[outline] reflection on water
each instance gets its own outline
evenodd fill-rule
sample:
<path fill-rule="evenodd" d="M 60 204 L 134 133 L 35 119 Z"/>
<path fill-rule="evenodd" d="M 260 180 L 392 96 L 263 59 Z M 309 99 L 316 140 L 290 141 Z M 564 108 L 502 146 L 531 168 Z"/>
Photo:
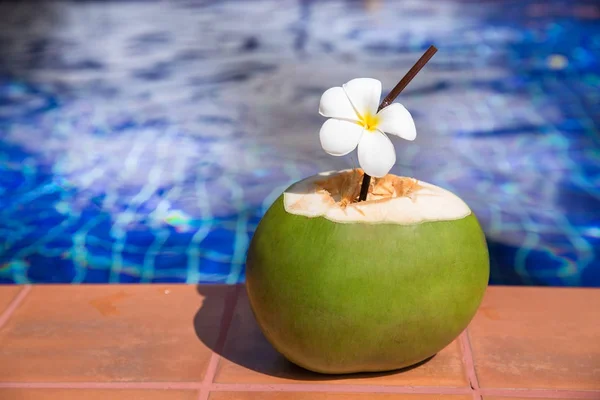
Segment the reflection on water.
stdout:
<path fill-rule="evenodd" d="M 419 135 L 415 142 L 395 141 L 399 163 L 391 172 L 418 177 L 457 192 L 476 211 L 486 232 L 492 257 L 492 283 L 510 283 L 600 286 L 600 73 L 600 9 L 594 1 L 559 2 L 363 1 L 264 1 L 111 2 L 99 1 L 0 4 L 0 282 L 237 282 L 244 279 L 243 264 L 250 237 L 264 211 L 289 183 L 316 172 L 356 166 L 356 159 L 330 157 L 321 150 L 317 134 L 323 119 L 316 110 L 322 91 L 358 76 L 376 77 L 389 90 L 431 43 L 441 50 L 399 98 L 414 115 Z"/>

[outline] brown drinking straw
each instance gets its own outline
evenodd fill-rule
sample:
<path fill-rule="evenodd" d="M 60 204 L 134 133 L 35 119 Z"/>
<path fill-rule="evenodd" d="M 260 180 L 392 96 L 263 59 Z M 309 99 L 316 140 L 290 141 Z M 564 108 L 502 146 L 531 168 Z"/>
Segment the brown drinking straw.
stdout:
<path fill-rule="evenodd" d="M 377 112 L 391 104 L 395 99 L 406 87 L 424 66 L 433 56 L 437 52 L 437 48 L 432 45 L 427 50 L 413 66 L 398 83 L 383 100 L 379 106 Z M 371 177 L 365 173 L 363 177 L 359 199 L 359 201 L 365 201 L 367 196 L 369 187 L 370 185 Z"/>

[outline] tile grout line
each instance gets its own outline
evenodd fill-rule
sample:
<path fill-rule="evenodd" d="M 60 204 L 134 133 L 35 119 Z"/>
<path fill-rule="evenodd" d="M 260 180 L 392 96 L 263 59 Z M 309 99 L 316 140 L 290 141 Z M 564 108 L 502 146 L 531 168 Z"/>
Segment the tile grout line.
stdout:
<path fill-rule="evenodd" d="M 212 385 L 211 391 L 220 392 L 224 391 L 229 392 L 300 392 L 347 393 L 375 393 L 384 394 L 388 393 L 395 394 L 449 394 L 462 395 L 471 393 L 469 388 L 452 387 L 418 386 L 371 385 L 365 384 L 306 384 L 302 383 L 278 384 L 228 384 L 218 383 Z"/>
<path fill-rule="evenodd" d="M 31 290 L 31 285 L 25 285 L 13 299 L 4 312 L 0 316 L 0 329 L 5 324 L 16 310 L 27 295 Z"/>
<path fill-rule="evenodd" d="M 155 389 L 162 390 L 166 389 L 179 390 L 184 390 L 201 389 L 202 384 L 193 382 L 0 382 L 0 389 L 4 388 L 27 389 L 113 389 L 117 390 L 122 389 Z"/>
<path fill-rule="evenodd" d="M 551 398 L 563 399 L 567 398 L 572 399 L 585 399 L 596 400 L 600 399 L 600 390 L 580 390 L 558 389 L 544 389 L 514 388 L 496 388 L 492 389 L 481 389 L 482 394 L 486 396 L 509 397 L 519 397 L 536 398 L 553 399 Z"/>
<path fill-rule="evenodd" d="M 273 391 L 278 392 L 314 392 L 377 393 L 430 394 L 468 394 L 473 391 L 468 388 L 455 387 L 375 385 L 361 384 L 305 384 L 301 383 L 293 384 L 278 383 L 270 384 L 259 384 L 213 383 L 210 387 L 210 391 L 249 392 Z M 198 390 L 204 388 L 203 383 L 189 382 L 0 382 L 0 388 L 35 389 L 145 389 Z M 482 394 L 492 396 L 542 398 L 558 398 L 589 399 L 595 400 L 600 398 L 600 390 L 596 390 L 536 389 L 499 388 L 495 389 L 481 389 Z"/>
<path fill-rule="evenodd" d="M 234 314 L 237 303 L 239 297 L 240 285 L 235 285 L 226 297 L 218 337 L 213 350 L 211 356 L 204 378 L 202 382 L 202 386 L 198 398 L 200 400 L 207 400 L 209 396 L 212 384 L 214 380 L 221 357 L 220 353 L 223 351 L 227 337 Z"/>
<path fill-rule="evenodd" d="M 201 388 L 198 395 L 198 400 L 208 400 L 210 393 L 208 389 L 204 388 Z"/>
<path fill-rule="evenodd" d="M 472 391 L 473 400 L 482 400 L 479 383 L 477 377 L 474 360 L 467 327 L 459 336 L 461 350 L 463 363 L 466 371 L 466 376 Z"/>
<path fill-rule="evenodd" d="M 293 384 L 258 384 L 214 383 L 207 387 L 201 383 L 189 382 L 0 382 L 0 389 L 12 388 L 18 389 L 131 389 L 150 390 L 154 389 L 187 390 L 205 390 L 206 396 L 212 391 L 229 392 L 309 392 L 378 393 L 453 394 L 467 394 L 471 391 L 467 388 L 453 387 L 418 386 L 371 385 L 367 384 L 305 384 L 301 383 Z"/>

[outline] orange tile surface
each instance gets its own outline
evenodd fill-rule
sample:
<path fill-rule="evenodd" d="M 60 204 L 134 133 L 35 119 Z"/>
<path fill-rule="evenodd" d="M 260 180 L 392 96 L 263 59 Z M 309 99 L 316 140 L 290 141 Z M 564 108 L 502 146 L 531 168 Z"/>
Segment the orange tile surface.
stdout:
<path fill-rule="evenodd" d="M 56 399 L 233 400 L 363 400 L 430 400 L 486 400 L 565 399 L 600 400 L 600 329 L 599 318 L 600 289 L 580 289 L 490 287 L 483 304 L 465 336 L 453 343 L 429 361 L 415 368 L 383 374 L 369 374 L 346 376 L 322 376 L 296 367 L 277 354 L 265 339 L 256 324 L 243 287 L 171 285 L 114 286 L 35 286 L 21 293 L 22 287 L 0 285 L 0 359 L 0 400 Z M 12 303 L 11 313 L 1 313 Z"/>
<path fill-rule="evenodd" d="M 0 381 L 25 382 L 140 381 L 201 381 L 212 353 L 208 346 L 212 346 L 217 337 L 223 308 L 225 292 L 221 287 L 205 287 L 201 296 L 193 286 L 161 286 L 140 285 L 132 286 L 35 286 L 7 323 L 0 330 Z"/>
<path fill-rule="evenodd" d="M 0 285 L 0 317 L 6 309 L 17 295 L 23 288 L 22 286 L 16 286 Z"/>
<path fill-rule="evenodd" d="M 468 400 L 472 400 L 471 396 L 433 394 L 379 394 L 365 393 L 361 394 L 339 393 L 318 393 L 290 392 L 214 392 L 210 395 L 209 400 L 372 400 Z"/>
<path fill-rule="evenodd" d="M 587 390 L 593 389 L 600 390 L 600 290 L 594 289 L 539 288 L 510 288 L 490 287 L 478 314 L 469 328 L 477 376 L 481 387 L 508 388 L 533 388 Z"/>
<path fill-rule="evenodd" d="M 0 399 L 5 400 L 197 400 L 198 396 L 198 392 L 189 390 L 139 390 L 85 389 L 22 389 L 0 389 Z"/>
<path fill-rule="evenodd" d="M 297 367 L 289 362 L 273 349 L 264 337 L 256 323 L 249 305 L 246 292 L 242 290 L 239 295 L 238 302 L 215 381 L 221 383 L 288 383 L 301 381 L 316 383 L 355 384 L 399 385 L 412 386 L 437 386 L 468 387 L 468 382 L 462 366 L 460 347 L 456 341 L 439 353 L 432 359 L 417 368 L 406 370 L 402 373 L 370 374 L 334 377 L 315 374 Z"/>
<path fill-rule="evenodd" d="M 485 395 L 481 398 L 484 400 L 534 400 L 530 397 L 510 397 L 490 396 Z M 536 397 L 535 400 L 569 400 L 569 397 L 553 398 Z"/>

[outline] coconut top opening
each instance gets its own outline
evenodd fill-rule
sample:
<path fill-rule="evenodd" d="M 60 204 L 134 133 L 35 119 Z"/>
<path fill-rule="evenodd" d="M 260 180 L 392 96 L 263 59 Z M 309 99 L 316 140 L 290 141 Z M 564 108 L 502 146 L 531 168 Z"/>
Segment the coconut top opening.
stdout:
<path fill-rule="evenodd" d="M 382 178 L 372 179 L 366 201 L 357 202 L 364 173 L 359 169 L 325 172 L 305 179 L 293 185 L 285 191 L 283 200 L 286 212 L 311 218 L 323 217 L 334 222 L 345 223 L 390 223 L 408 225 L 431 221 L 444 221 L 461 219 L 471 214 L 471 210 L 464 201 L 454 194 L 437 186 L 411 178 L 389 174 Z"/>

